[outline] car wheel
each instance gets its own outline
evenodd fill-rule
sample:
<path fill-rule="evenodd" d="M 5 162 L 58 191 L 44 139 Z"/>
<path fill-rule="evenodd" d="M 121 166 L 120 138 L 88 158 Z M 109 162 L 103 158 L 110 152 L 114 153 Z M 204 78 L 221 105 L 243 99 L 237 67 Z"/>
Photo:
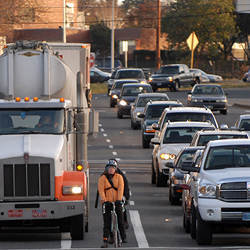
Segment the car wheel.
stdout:
<path fill-rule="evenodd" d="M 175 80 L 174 85 L 174 91 L 179 91 L 177 90 L 181 87 L 180 86 L 179 80 Z"/>
<path fill-rule="evenodd" d="M 228 114 L 227 113 L 227 110 L 221 110 L 220 113 L 224 115 Z"/>
<path fill-rule="evenodd" d="M 159 167 L 157 167 L 156 174 L 156 186 L 158 187 L 162 187 L 167 185 L 164 183 L 165 179 L 164 177 L 166 177 L 161 173 L 159 171 Z"/>
<path fill-rule="evenodd" d="M 156 184 L 156 176 L 153 163 L 153 158 L 152 160 L 152 166 L 151 179 L 151 184 Z"/>
<path fill-rule="evenodd" d="M 187 218 L 186 213 L 184 208 L 183 217 L 183 227 L 186 233 L 190 233 L 190 222 Z"/>
<path fill-rule="evenodd" d="M 212 240 L 212 230 L 211 225 L 210 225 L 203 220 L 202 219 L 198 211 L 197 210 L 196 223 L 196 240 L 199 245 L 207 245 L 211 244 Z"/>
<path fill-rule="evenodd" d="M 121 114 L 118 110 L 117 115 L 117 117 L 120 119 L 124 118 L 123 117 L 122 112 Z"/>
<path fill-rule="evenodd" d="M 84 238 L 84 217 L 83 215 L 80 215 L 72 217 L 70 227 L 70 232 L 72 240 L 83 240 Z"/>
<path fill-rule="evenodd" d="M 133 129 L 137 129 L 137 126 L 132 120 L 131 118 L 131 128 Z"/>
<path fill-rule="evenodd" d="M 177 205 L 179 203 L 179 199 L 174 197 L 173 195 L 173 191 L 171 185 L 171 180 L 169 183 L 169 201 L 171 205 Z"/>
<path fill-rule="evenodd" d="M 194 206 L 192 203 L 191 210 L 191 218 L 190 223 L 191 221 L 190 226 L 190 234 L 192 239 L 195 239 L 196 237 L 196 211 Z"/>
<path fill-rule="evenodd" d="M 142 135 L 142 144 L 143 148 L 149 148 L 149 142 L 147 140 L 146 141 Z"/>

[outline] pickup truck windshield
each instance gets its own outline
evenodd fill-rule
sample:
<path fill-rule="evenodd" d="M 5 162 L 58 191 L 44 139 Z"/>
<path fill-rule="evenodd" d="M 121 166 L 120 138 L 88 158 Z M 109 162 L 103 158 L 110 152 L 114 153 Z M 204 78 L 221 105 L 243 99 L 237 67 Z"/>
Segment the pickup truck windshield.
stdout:
<path fill-rule="evenodd" d="M 64 109 L 5 109 L 0 111 L 0 134 L 55 134 L 59 134 L 63 133 L 64 129 Z"/>
<path fill-rule="evenodd" d="M 216 128 L 217 126 L 216 122 L 212 114 L 206 113 L 196 112 L 198 113 L 192 112 L 183 112 L 179 113 L 179 112 L 177 113 L 167 113 L 164 120 L 163 124 L 164 124 L 168 121 L 174 122 L 183 121 L 191 121 L 204 122 L 208 122 L 210 121 Z"/>
<path fill-rule="evenodd" d="M 228 168 L 241 168 L 250 167 L 250 145 L 239 145 L 235 146 L 230 146 L 212 147 L 209 151 L 206 161 L 204 169 L 207 170 L 223 169 Z"/>
<path fill-rule="evenodd" d="M 163 67 L 160 69 L 158 73 L 163 74 L 179 74 L 179 67 L 177 66 L 166 66 L 168 67 Z"/>

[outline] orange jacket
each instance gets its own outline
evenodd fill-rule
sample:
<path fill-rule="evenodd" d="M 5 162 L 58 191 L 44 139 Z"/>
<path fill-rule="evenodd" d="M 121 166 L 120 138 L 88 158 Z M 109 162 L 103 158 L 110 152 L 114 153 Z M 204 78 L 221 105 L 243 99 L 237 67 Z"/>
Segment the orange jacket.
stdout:
<path fill-rule="evenodd" d="M 117 192 L 114 188 L 112 188 L 106 176 L 104 175 L 101 176 L 98 181 L 98 191 L 101 198 L 101 202 L 107 202 L 105 201 L 114 202 L 117 200 L 122 200 L 124 189 L 124 183 L 123 179 L 121 175 L 117 173 L 115 173 L 112 179 L 113 185 L 113 186 L 117 188 Z M 111 188 L 107 190 L 106 190 L 107 188 Z"/>

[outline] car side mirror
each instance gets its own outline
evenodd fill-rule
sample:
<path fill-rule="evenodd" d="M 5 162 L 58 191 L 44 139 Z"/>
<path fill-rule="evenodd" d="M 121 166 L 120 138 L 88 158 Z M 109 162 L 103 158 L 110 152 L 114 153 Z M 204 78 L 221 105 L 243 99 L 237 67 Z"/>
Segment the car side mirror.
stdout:
<path fill-rule="evenodd" d="M 136 116 L 139 118 L 144 118 L 145 116 L 145 114 L 143 113 L 141 113 Z"/>
<path fill-rule="evenodd" d="M 174 169 L 172 168 L 176 168 L 175 167 L 173 163 L 174 162 L 167 162 L 165 165 L 166 167 Z"/>
<path fill-rule="evenodd" d="M 151 140 L 151 144 L 156 145 L 160 145 L 160 141 L 159 138 L 152 138 Z"/>
<path fill-rule="evenodd" d="M 187 171 L 188 173 L 193 172 L 199 172 L 200 169 L 196 167 L 193 166 L 193 162 L 190 161 L 186 162 L 184 161 L 181 166 L 181 170 L 183 171 Z"/>
<path fill-rule="evenodd" d="M 158 124 L 157 123 L 153 123 L 152 126 L 153 129 L 155 130 L 159 130 L 160 129 Z"/>

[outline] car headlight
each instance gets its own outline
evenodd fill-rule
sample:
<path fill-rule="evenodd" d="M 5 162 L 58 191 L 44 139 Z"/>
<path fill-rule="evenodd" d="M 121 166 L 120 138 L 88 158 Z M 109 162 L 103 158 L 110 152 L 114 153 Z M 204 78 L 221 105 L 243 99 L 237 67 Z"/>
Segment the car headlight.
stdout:
<path fill-rule="evenodd" d="M 148 133 L 153 133 L 156 131 L 151 127 L 153 126 L 146 126 L 145 132 Z"/>
<path fill-rule="evenodd" d="M 198 102 L 198 99 L 191 99 L 192 102 Z"/>
<path fill-rule="evenodd" d="M 153 78 L 152 80 L 152 77 L 149 77 L 148 81 L 151 82 L 152 82 Z"/>
<path fill-rule="evenodd" d="M 140 83 L 144 84 L 148 83 L 144 80 L 140 81 Z"/>
<path fill-rule="evenodd" d="M 115 94 L 113 95 L 112 96 L 113 99 L 118 99 L 118 95 Z"/>
<path fill-rule="evenodd" d="M 127 102 L 125 100 L 121 100 L 119 103 L 120 105 L 125 106 L 127 105 Z"/>
<path fill-rule="evenodd" d="M 160 153 L 160 158 L 163 160 L 173 160 L 177 157 L 176 156 L 175 154 L 166 153 L 162 153 L 161 155 Z"/>
<path fill-rule="evenodd" d="M 63 186 L 63 194 L 66 195 L 78 194 L 82 194 L 82 186 Z"/>
<path fill-rule="evenodd" d="M 172 82 L 173 80 L 173 78 L 171 77 L 166 78 L 168 79 L 168 81 Z"/>
<path fill-rule="evenodd" d="M 225 103 L 227 102 L 227 99 L 223 99 L 221 100 L 216 100 L 216 102 L 220 102 Z"/>
<path fill-rule="evenodd" d="M 212 184 L 202 184 L 199 186 L 198 193 L 199 197 L 208 198 L 216 198 L 216 186 Z"/>

